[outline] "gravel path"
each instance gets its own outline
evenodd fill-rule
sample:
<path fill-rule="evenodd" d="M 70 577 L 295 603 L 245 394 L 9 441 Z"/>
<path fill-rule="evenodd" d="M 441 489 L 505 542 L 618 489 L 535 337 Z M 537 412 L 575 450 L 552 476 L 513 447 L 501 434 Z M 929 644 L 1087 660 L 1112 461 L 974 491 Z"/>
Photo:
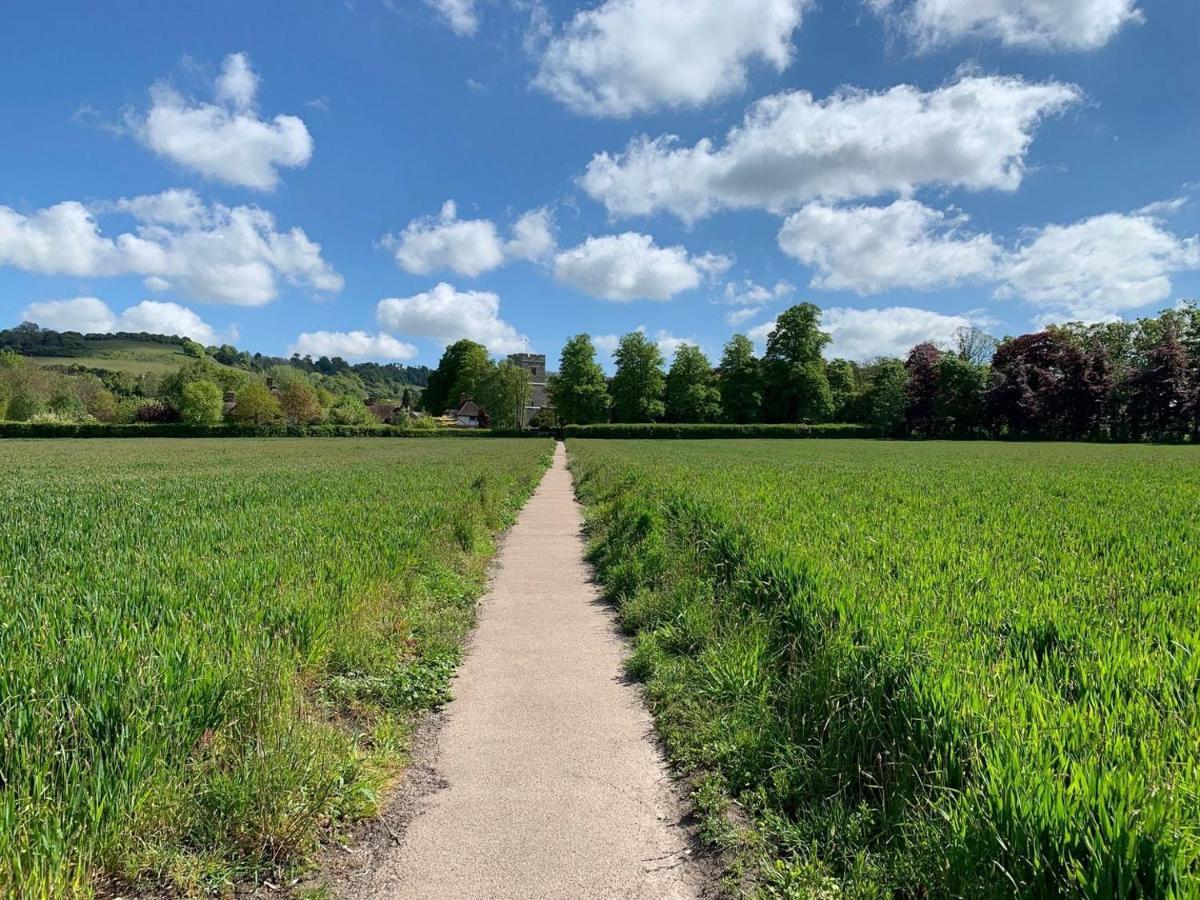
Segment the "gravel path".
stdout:
<path fill-rule="evenodd" d="M 693 898 L 700 896 L 700 875 L 690 860 L 681 807 L 653 737 L 652 722 L 635 687 L 624 680 L 621 665 L 627 649 L 584 561 L 581 516 L 560 442 L 553 465 L 503 543 L 490 593 L 483 601 L 472 647 L 459 673 L 432 763 L 442 787 L 423 797 L 399 845 L 355 890 L 355 896 L 374 898 Z"/>

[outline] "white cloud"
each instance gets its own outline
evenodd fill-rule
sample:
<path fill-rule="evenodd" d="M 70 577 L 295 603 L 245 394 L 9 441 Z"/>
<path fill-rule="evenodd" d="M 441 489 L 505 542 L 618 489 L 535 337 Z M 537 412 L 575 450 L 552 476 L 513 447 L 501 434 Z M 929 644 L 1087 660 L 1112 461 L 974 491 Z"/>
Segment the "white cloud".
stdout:
<path fill-rule="evenodd" d="M 694 339 L 679 337 L 664 329 L 658 329 L 653 336 L 654 341 L 665 361 L 669 364 L 680 347 L 688 345 L 699 347 L 699 342 Z M 639 330 L 646 331 L 643 325 Z"/>
<path fill-rule="evenodd" d="M 1142 22 L 1143 17 L 1134 0 L 913 0 L 865 0 L 872 8 L 891 16 L 921 47 L 928 48 L 966 39 L 983 38 L 997 40 L 1008 46 L 1037 49 L 1092 50 L 1104 46 L 1125 24 Z"/>
<path fill-rule="evenodd" d="M 634 330 L 650 337 L 657 346 L 665 361 L 669 363 L 680 346 L 688 345 L 700 347 L 699 342 L 694 339 L 678 337 L 666 329 L 658 329 L 652 336 L 645 325 L 640 325 Z M 622 335 L 614 334 L 605 334 L 591 337 L 593 344 L 598 351 L 611 357 L 618 348 Z"/>
<path fill-rule="evenodd" d="M 827 359 L 839 358 L 863 360 L 879 356 L 904 356 L 916 345 L 923 342 L 948 343 L 959 328 L 970 326 L 976 321 L 966 315 L 950 315 L 909 307 L 898 306 L 879 309 L 830 308 L 822 311 L 821 329 L 830 335 L 832 339 L 823 352 Z M 749 330 L 748 336 L 763 348 L 777 321 L 771 320 Z"/>
<path fill-rule="evenodd" d="M 589 115 L 622 117 L 666 107 L 695 107 L 745 88 L 748 62 L 759 60 L 782 72 L 792 59 L 791 35 L 799 26 L 807 0 L 607 0 L 595 8 L 581 11 L 548 43 L 534 85 L 574 110 Z"/>
<path fill-rule="evenodd" d="M 186 97 L 164 83 L 151 87 L 151 107 L 143 117 L 131 116 L 128 123 L 139 140 L 152 151 L 210 179 L 260 190 L 273 190 L 279 182 L 279 167 L 303 167 L 310 161 L 314 144 L 302 119 L 281 114 L 268 121 L 261 118 L 255 107 L 258 79 L 244 53 L 228 55 L 214 86 L 214 102 L 199 102 Z"/>
<path fill-rule="evenodd" d="M 771 288 L 761 285 L 750 279 L 746 279 L 741 282 L 727 282 L 720 303 L 736 307 L 725 315 L 726 323 L 734 328 L 756 316 L 764 306 L 792 295 L 796 288 L 787 281 L 780 280 Z"/>
<path fill-rule="evenodd" d="M 36 273 L 94 277 L 140 274 L 148 290 L 175 290 L 196 299 L 250 306 L 264 305 L 277 298 L 280 280 L 305 285 L 317 291 L 339 291 L 344 281 L 321 256 L 321 247 L 298 228 L 278 232 L 273 215 L 257 207 L 205 205 L 194 192 L 176 190 L 99 205 L 94 210 L 71 200 L 26 215 L 0 205 L 0 264 Z M 134 230 L 109 237 L 102 234 L 95 213 L 126 212 L 138 220 Z"/>
<path fill-rule="evenodd" d="M 107 333 L 115 330 L 116 316 L 106 302 L 94 297 L 80 297 L 72 299 L 44 301 L 32 303 L 21 312 L 21 320 L 34 322 L 42 327 L 57 331 L 76 331 L 82 333 Z"/>
<path fill-rule="evenodd" d="M 899 287 L 926 290 L 955 285 L 965 280 L 987 277 L 993 273 L 1001 250 L 989 235 L 963 233 L 965 216 L 949 215 L 910 199 L 900 199 L 885 207 L 862 206 L 835 207 L 819 203 L 809 204 L 787 218 L 777 238 L 782 251 L 816 270 L 810 285 L 816 288 L 851 290 L 860 294 L 873 294 Z"/>
<path fill-rule="evenodd" d="M 35 322 L 43 327 L 61 331 L 69 330 L 85 333 L 143 332 L 157 334 L 185 336 L 206 345 L 217 343 L 217 332 L 192 310 L 174 303 L 145 300 L 128 308 L 118 315 L 103 301 L 94 297 L 79 297 L 66 300 L 46 301 L 30 304 L 22 313 L 22 319 Z"/>
<path fill-rule="evenodd" d="M 500 318 L 500 298 L 495 293 L 474 291 L 457 291 L 452 285 L 441 283 L 429 291 L 406 298 L 389 298 L 381 300 L 377 307 L 377 318 L 386 329 L 409 336 L 429 338 L 444 345 L 465 338 L 481 343 L 496 355 L 522 351 L 527 341 L 514 327 Z"/>
<path fill-rule="evenodd" d="M 591 337 L 593 344 L 597 350 L 611 355 L 617 349 L 620 339 L 620 335 L 614 334 L 605 334 Z"/>
<path fill-rule="evenodd" d="M 318 331 L 299 334 L 289 352 L 312 356 L 341 357 L 348 360 L 409 360 L 415 357 L 418 351 L 414 345 L 399 340 L 382 332 L 373 335 L 364 331 L 340 332 Z"/>
<path fill-rule="evenodd" d="M 553 216 L 547 208 L 538 208 L 524 213 L 512 226 L 512 239 L 506 244 L 506 253 L 509 257 L 533 261 L 545 260 L 554 252 L 557 246 Z"/>
<path fill-rule="evenodd" d="M 826 357 L 861 360 L 877 356 L 904 356 L 917 344 L 927 341 L 942 344 L 950 342 L 957 329 L 971 326 L 972 320 L 964 315 L 948 315 L 917 308 L 899 306 L 880 309 L 833 308 L 822 312 L 822 326 L 831 336 L 832 340 L 825 350 Z"/>
<path fill-rule="evenodd" d="M 618 302 L 628 302 L 636 299 L 667 300 L 676 294 L 699 286 L 705 276 L 722 274 L 731 264 L 727 257 L 711 254 L 693 258 L 682 245 L 660 249 L 649 235 L 627 232 L 623 234 L 589 238 L 579 246 L 560 252 L 555 259 L 555 276 L 562 283 L 595 297 Z"/>
<path fill-rule="evenodd" d="M 1002 296 L 1016 296 L 1052 310 L 1050 318 L 1068 317 L 1088 321 L 1108 321 L 1124 310 L 1135 309 L 1168 297 L 1171 289 L 1170 275 L 1179 271 L 1200 269 L 1200 237 L 1180 238 L 1163 228 L 1161 221 L 1149 215 L 1108 213 L 1067 225 L 1046 225 L 1027 244 L 1011 254 L 1004 267 L 1004 283 L 998 292 Z"/>
<path fill-rule="evenodd" d="M 440 214 L 411 221 L 400 235 L 385 235 L 380 243 L 393 252 L 397 265 L 412 274 L 427 275 L 440 270 L 448 270 L 467 277 L 474 277 L 497 268 L 512 259 L 537 261 L 547 258 L 556 246 L 551 212 L 544 208 L 529 210 L 512 225 L 512 239 L 506 242 L 500 236 L 494 222 L 486 219 L 463 220 L 458 218 L 457 204 L 451 199 L 444 203 Z"/>
<path fill-rule="evenodd" d="M 692 147 L 679 146 L 675 136 L 636 139 L 620 154 L 597 153 L 580 181 L 585 191 L 615 216 L 648 215 L 663 209 L 690 223 L 723 208 L 764 208 L 778 213 L 818 198 L 832 200 L 911 192 L 920 186 L 943 185 L 974 189 L 1015 190 L 1023 180 L 1026 154 L 1040 120 L 1080 100 L 1078 88 L 1057 82 L 1029 83 L 1018 77 L 966 76 L 927 93 L 905 84 L 878 93 L 846 88 L 819 102 L 804 90 L 770 96 L 751 105 L 742 124 L 729 131 L 721 147 L 706 138 Z"/>
<path fill-rule="evenodd" d="M 479 17 L 475 4 L 475 0 L 423 0 L 426 4 L 438 13 L 455 34 L 466 37 L 475 35 L 479 25 Z"/>
<path fill-rule="evenodd" d="M 185 336 L 205 345 L 217 343 L 217 333 L 193 311 L 176 303 L 145 300 L 125 310 L 119 318 L 116 330 L 123 331 Z"/>

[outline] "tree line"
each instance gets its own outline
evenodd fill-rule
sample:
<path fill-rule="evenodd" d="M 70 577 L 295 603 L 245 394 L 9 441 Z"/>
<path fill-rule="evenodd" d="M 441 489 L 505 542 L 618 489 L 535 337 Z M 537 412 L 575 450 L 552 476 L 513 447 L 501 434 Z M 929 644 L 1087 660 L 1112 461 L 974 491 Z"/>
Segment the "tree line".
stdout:
<path fill-rule="evenodd" d="M 1190 303 L 1138 321 L 1086 325 L 1075 323 L 999 340 L 976 328 L 962 328 L 947 345 L 919 344 L 903 358 L 879 358 L 863 363 L 823 357 L 831 336 L 820 328 L 820 309 L 804 302 L 781 314 L 760 358 L 746 335 L 732 336 L 715 368 L 697 346 L 680 346 L 668 369 L 658 346 L 639 331 L 621 337 L 615 355 L 615 375 L 606 378 L 588 334 L 575 335 L 564 347 L 558 372 L 549 379 L 550 397 L 560 424 L 672 422 L 681 423 L 861 423 L 889 436 L 1182 441 L 1200 439 L 1200 309 Z"/>

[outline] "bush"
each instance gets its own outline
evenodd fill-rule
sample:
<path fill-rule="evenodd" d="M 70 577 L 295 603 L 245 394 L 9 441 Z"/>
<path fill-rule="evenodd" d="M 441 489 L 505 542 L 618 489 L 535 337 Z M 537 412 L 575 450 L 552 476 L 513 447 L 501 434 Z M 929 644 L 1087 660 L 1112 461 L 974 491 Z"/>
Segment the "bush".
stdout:
<path fill-rule="evenodd" d="M 136 422 L 150 424 L 165 424 L 180 422 L 180 415 L 177 409 L 169 403 L 159 400 L 149 400 L 139 405 L 135 413 L 134 418 Z"/>
<path fill-rule="evenodd" d="M 192 425 L 214 425 L 221 422 L 223 414 L 223 394 L 219 387 L 211 381 L 198 380 L 189 382 L 182 387 L 180 414 L 182 421 Z"/>
<path fill-rule="evenodd" d="M 877 431 L 869 426 L 849 424 L 787 425 L 745 424 L 632 424 L 568 425 L 563 428 L 563 437 L 570 438 L 658 439 L 711 439 L 766 438 L 792 439 L 803 438 L 872 438 L 877 436 Z"/>

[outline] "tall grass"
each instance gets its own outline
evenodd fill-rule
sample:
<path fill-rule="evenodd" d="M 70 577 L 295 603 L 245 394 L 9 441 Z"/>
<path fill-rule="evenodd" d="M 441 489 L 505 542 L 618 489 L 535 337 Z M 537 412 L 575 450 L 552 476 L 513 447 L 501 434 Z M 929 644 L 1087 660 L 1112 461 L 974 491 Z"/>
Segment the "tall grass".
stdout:
<path fill-rule="evenodd" d="M 296 863 L 321 831 L 369 811 L 402 755 L 409 714 L 442 701 L 479 590 L 492 534 L 512 517 L 537 481 L 547 459 L 548 442 L 192 441 L 191 440 L 0 443 L 0 752 L 0 893 L 39 896 L 87 895 L 106 882 L 160 883 L 181 890 L 221 889 L 237 878 L 258 878 Z"/>
<path fill-rule="evenodd" d="M 637 640 L 632 669 L 642 678 L 673 758 L 686 769 L 706 774 L 704 801 L 717 795 L 740 800 L 754 826 L 739 842 L 754 861 L 758 890 L 785 896 L 938 897 L 1190 897 L 1200 894 L 1200 461 L 1194 448 L 855 442 L 573 442 L 571 448 L 579 490 L 588 505 L 597 568 Z"/>

